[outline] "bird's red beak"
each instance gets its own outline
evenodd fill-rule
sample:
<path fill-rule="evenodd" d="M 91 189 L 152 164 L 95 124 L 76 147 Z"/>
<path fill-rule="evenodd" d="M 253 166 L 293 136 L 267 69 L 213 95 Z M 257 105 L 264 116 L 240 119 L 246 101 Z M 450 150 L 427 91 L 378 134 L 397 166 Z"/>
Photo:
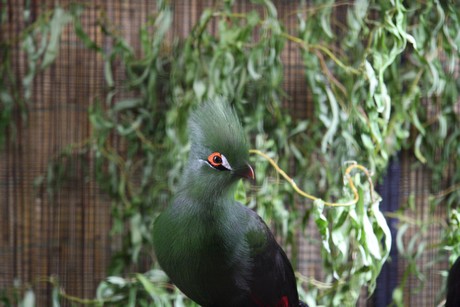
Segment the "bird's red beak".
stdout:
<path fill-rule="evenodd" d="M 246 164 L 246 167 L 245 167 L 240 170 L 238 170 L 237 174 L 241 177 L 245 179 L 248 179 L 254 181 L 255 179 L 255 174 L 253 168 L 248 164 Z"/>

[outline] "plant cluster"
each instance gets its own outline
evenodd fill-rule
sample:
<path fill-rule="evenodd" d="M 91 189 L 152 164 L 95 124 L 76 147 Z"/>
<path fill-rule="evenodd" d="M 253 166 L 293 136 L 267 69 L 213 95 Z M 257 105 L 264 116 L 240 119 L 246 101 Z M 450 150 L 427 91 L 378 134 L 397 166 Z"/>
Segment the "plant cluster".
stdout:
<path fill-rule="evenodd" d="M 125 278 L 121 277 L 127 265 L 151 254 L 151 230 L 154 219 L 173 195 L 189 150 L 186 122 L 190 110 L 203 101 L 219 96 L 225 97 L 236 109 L 255 149 L 264 152 L 284 170 L 289 170 L 299 188 L 324 199 L 344 203 L 353 198 L 353 190 L 342 184 L 347 161 L 353 160 L 369 167 L 377 181 L 384 173 L 390 160 L 399 150 L 412 149 L 417 159 L 416 165 L 428 168 L 432 172 L 433 193 L 447 186 L 445 191 L 434 196 L 430 211 L 444 205 L 448 218 L 438 249 L 440 258 L 450 251 L 451 261 L 460 254 L 458 231 L 459 215 L 455 209 L 460 199 L 460 172 L 451 171 L 459 168 L 460 140 L 458 94 L 460 87 L 458 75 L 460 36 L 460 14 L 451 1 L 438 2 L 358 0 L 352 4 L 330 1 L 315 1 L 307 6 L 303 1 L 292 15 L 299 21 L 295 31 L 286 29 L 273 1 L 256 0 L 257 11 L 235 12 L 233 0 L 204 10 L 187 38 L 171 42 L 166 39 L 172 23 L 173 13 L 168 3 L 158 1 L 157 10 L 139 31 L 141 50 L 135 50 L 101 12 L 99 22 L 102 33 L 114 43 L 109 50 L 101 49 L 82 28 L 80 17 L 86 11 L 83 5 L 72 5 L 65 9 L 58 7 L 43 14 L 13 42 L 3 42 L 5 49 L 0 66 L 0 142 L 14 124 L 10 115 L 14 107 L 22 108 L 26 115 L 26 105 L 33 102 L 33 79 L 58 56 L 60 34 L 69 23 L 85 47 L 100 54 L 105 61 L 104 72 L 108 92 L 92 103 L 88 112 L 93 134 L 81 143 L 71 145 L 50 162 L 47 173 L 36 182 L 47 187 L 48 195 L 53 195 L 76 159 L 85 160 L 90 152 L 95 162 L 87 176 L 93 176 L 112 201 L 113 232 L 123 237 L 123 247 L 113 258 L 109 278 L 100 285 L 95 299 L 84 303 L 99 305 L 106 303 L 139 306 L 157 303 L 180 305 L 187 301 L 176 289 L 171 288 L 158 270 Z M 358 171 L 351 175 L 360 199 L 350 206 L 328 207 L 322 199 L 312 203 L 298 197 L 289 181 L 284 182 L 265 160 L 254 157 L 257 185 L 255 189 L 240 184 L 236 197 L 256 210 L 265 220 L 270 221 L 285 246 L 290 246 L 292 259 L 296 259 L 298 246 L 296 236 L 299 232 L 312 242 L 314 235 L 305 232 L 307 224 L 312 219 L 318 228 L 325 279 L 318 283 L 319 276 L 298 276 L 300 296 L 310 305 L 355 305 L 364 286 L 372 293 L 381 268 L 388 256 L 391 240 L 388 227 L 379 206 L 380 197 Z M 284 70 L 280 55 L 288 42 L 300 49 L 305 72 L 305 80 L 314 108 L 310 118 L 293 117 L 282 105 L 282 101 L 291 99 L 283 89 Z M 408 259 L 407 274 L 423 275 L 415 260 L 426 251 L 426 244 L 418 245 L 417 250 L 408 252 L 415 244 L 404 245 L 403 236 L 408 227 L 415 225 L 426 230 L 426 223 L 404 219 L 413 206 L 406 206 L 396 215 L 401 221 L 397 245 L 400 253 Z M 20 79 L 11 68 L 11 50 L 18 41 L 29 59 L 27 73 Z M 394 296 L 395 305 L 403 305 L 404 278 Z M 114 68 L 124 71 L 124 80 L 116 80 Z M 22 304 L 33 300 L 33 293 L 27 291 Z M 72 301 L 79 300 L 58 291 L 57 296 Z M 22 92 L 15 87 L 16 80 L 22 81 Z M 9 15 L 2 8 L 2 22 Z M 5 301 L 11 302 L 11 295 L 3 295 Z M 420 232 L 420 242 L 427 230 Z M 338 20 L 337 12 L 346 18 Z"/>

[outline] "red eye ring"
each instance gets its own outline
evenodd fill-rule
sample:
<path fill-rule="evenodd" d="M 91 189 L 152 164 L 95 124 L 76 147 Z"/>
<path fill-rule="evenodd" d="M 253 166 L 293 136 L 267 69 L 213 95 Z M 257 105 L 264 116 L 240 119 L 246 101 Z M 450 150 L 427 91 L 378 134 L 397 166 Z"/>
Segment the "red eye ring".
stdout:
<path fill-rule="evenodd" d="M 222 165 L 222 161 L 223 162 L 221 153 L 217 152 L 214 152 L 208 156 L 208 162 L 214 167 L 218 167 Z"/>

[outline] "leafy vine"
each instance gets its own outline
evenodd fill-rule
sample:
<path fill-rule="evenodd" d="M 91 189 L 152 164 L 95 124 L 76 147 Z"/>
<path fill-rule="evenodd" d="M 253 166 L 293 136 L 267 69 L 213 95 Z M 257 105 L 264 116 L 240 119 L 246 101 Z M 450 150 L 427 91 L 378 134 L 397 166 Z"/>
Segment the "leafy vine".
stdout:
<path fill-rule="evenodd" d="M 308 6 L 302 2 L 293 14 L 298 20 L 297 33 L 288 33 L 273 3 L 268 0 L 253 1 L 263 13 L 255 11 L 235 13 L 232 0 L 204 11 L 189 35 L 181 41 L 168 42 L 164 39 L 171 27 L 173 15 L 169 3 L 158 1 L 157 11 L 139 31 L 141 52 L 135 51 L 102 13 L 99 22 L 102 33 L 113 40 L 109 51 L 97 45 L 83 29 L 79 18 L 86 10 L 78 4 L 45 12 L 15 40 L 5 43 L 0 66 L 0 145 L 13 126 L 12 109 L 18 107 L 26 114 L 27 105 L 33 101 L 33 79 L 57 59 L 62 30 L 70 24 L 86 48 L 102 55 L 108 94 L 95 100 L 88 112 L 93 134 L 88 139 L 69 147 L 51 161 L 46 174 L 37 180 L 38 185 L 45 184 L 48 195 L 55 193 L 72 163 L 91 152 L 95 163 L 91 170 L 99 185 L 113 200 L 114 233 L 122 234 L 123 246 L 113 258 L 109 278 L 100 285 L 95 299 L 80 303 L 102 305 L 107 302 L 133 305 L 154 302 L 179 306 L 187 301 L 178 291 L 163 287 L 165 280 L 157 270 L 124 278 L 119 277 L 130 262 L 136 262 L 142 254 L 150 258 L 152 222 L 173 194 L 189 150 L 186 125 L 189 110 L 201 102 L 219 95 L 231 101 L 238 113 L 257 153 L 262 153 L 279 168 L 272 174 L 265 161 L 256 160 L 257 187 L 255 191 L 241 184 L 236 195 L 270 222 L 296 260 L 298 245 L 296 235 L 301 228 L 303 235 L 310 218 L 314 221 L 321 238 L 320 246 L 325 276 L 323 282 L 298 274 L 300 295 L 310 305 L 355 305 L 364 286 L 372 293 L 381 268 L 388 256 L 391 243 L 388 227 L 379 206 L 380 198 L 373 189 L 372 181 L 361 180 L 359 173 L 352 177 L 357 189 L 342 189 L 341 169 L 346 161 L 355 160 L 369 167 L 374 178 L 381 178 L 391 158 L 400 150 L 412 148 L 418 164 L 427 167 L 432 173 L 433 191 L 446 190 L 434 195 L 431 209 L 445 205 L 448 218 L 438 247 L 440 260 L 449 252 L 451 261 L 460 254 L 460 243 L 457 235 L 459 216 L 456 208 L 460 200 L 459 147 L 460 139 L 458 95 L 460 84 L 458 75 L 460 36 L 460 13 L 451 2 L 404 3 L 400 0 L 357 0 L 353 4 L 317 1 Z M 313 115 L 307 119 L 296 119 L 283 108 L 282 102 L 287 96 L 283 89 L 283 65 L 280 55 L 289 41 L 301 51 L 307 85 L 314 105 Z M 414 260 L 425 252 L 424 245 L 415 252 L 408 252 L 402 238 L 408 227 L 414 224 L 404 209 L 392 216 L 400 219 L 398 250 L 409 259 L 407 274 L 420 275 Z M 11 48 L 19 42 L 28 58 L 27 72 L 21 79 L 21 91 L 14 86 L 21 76 L 15 76 L 11 64 Z M 312 204 L 294 197 L 297 188 L 350 206 L 325 209 L 324 202 L 317 200 Z M 282 176 L 281 169 L 291 170 L 295 164 L 295 181 L 273 183 L 273 177 Z M 394 296 L 395 304 L 402 305 L 404 278 Z M 124 72 L 124 81 L 116 80 L 113 71 L 116 67 Z M 76 302 L 74 298 L 57 291 L 53 295 Z M 347 18 L 339 21 L 333 16 L 337 11 Z M 216 33 L 210 32 L 210 24 L 216 24 Z M 420 241 L 426 228 L 416 222 L 421 228 Z M 24 300 L 32 298 L 28 291 Z M 144 290 L 148 296 L 137 295 Z M 2 21 L 8 16 L 2 11 Z"/>

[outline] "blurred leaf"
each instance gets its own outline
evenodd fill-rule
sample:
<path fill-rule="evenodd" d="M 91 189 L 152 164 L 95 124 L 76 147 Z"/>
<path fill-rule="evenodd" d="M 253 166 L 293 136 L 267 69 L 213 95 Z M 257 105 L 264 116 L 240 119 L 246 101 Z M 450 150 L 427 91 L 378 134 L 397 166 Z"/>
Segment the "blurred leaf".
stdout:
<path fill-rule="evenodd" d="M 200 80 L 195 80 L 193 86 L 194 92 L 195 90 L 195 94 L 197 97 L 197 99 L 201 101 L 206 91 L 206 87 L 204 83 Z"/>
<path fill-rule="evenodd" d="M 335 97 L 330 88 L 326 87 L 326 89 L 325 89 L 331 108 L 332 116 L 331 121 L 332 122 L 328 123 L 328 127 L 323 139 L 321 143 L 321 149 L 324 154 L 327 150 L 327 144 L 332 142 L 334 136 L 337 130 L 337 129 L 339 122 L 339 110 L 337 102 Z"/>
<path fill-rule="evenodd" d="M 114 87 L 114 81 L 112 73 L 111 64 L 112 63 L 108 60 L 106 60 L 104 64 L 104 72 L 105 80 L 107 84 L 108 87 L 110 88 Z"/>
<path fill-rule="evenodd" d="M 62 8 L 57 7 L 54 11 L 54 13 L 49 25 L 50 29 L 50 37 L 41 65 L 42 70 L 52 63 L 53 63 L 57 56 L 59 51 L 59 42 L 61 34 L 63 29 L 68 23 L 72 21 L 72 16 Z"/>
<path fill-rule="evenodd" d="M 53 287 L 52 292 L 52 296 L 51 294 L 52 300 L 52 307 L 60 307 L 59 294 L 59 289 L 57 287 Z"/>
<path fill-rule="evenodd" d="M 373 143 L 371 138 L 366 134 L 362 134 L 361 137 L 361 139 L 364 145 L 364 147 L 368 149 L 369 150 L 374 150 L 375 147 Z"/>
<path fill-rule="evenodd" d="M 139 107 L 141 105 L 142 101 L 140 98 L 134 98 L 130 99 L 126 99 L 119 101 L 114 105 L 112 109 L 114 112 L 118 112 L 123 111 L 127 109 L 130 109 Z"/>
<path fill-rule="evenodd" d="M 117 285 L 121 287 L 125 286 L 127 284 L 126 280 L 121 277 L 117 276 L 111 276 L 107 277 L 107 282 Z"/>
<path fill-rule="evenodd" d="M 418 160 L 422 163 L 426 163 L 427 161 L 425 157 L 423 155 L 421 151 L 421 144 L 423 139 L 423 135 L 421 134 L 419 134 L 416 139 L 414 146 L 414 153 Z"/>
<path fill-rule="evenodd" d="M 324 214 L 323 215 L 324 204 L 322 200 L 316 200 L 315 202 L 314 200 L 315 209 L 313 214 L 315 222 L 318 228 L 320 234 L 322 238 L 322 245 L 325 251 L 329 253 L 331 252 L 329 244 L 329 240 L 330 236 L 328 225 L 328 221 Z"/>
<path fill-rule="evenodd" d="M 169 298 L 165 297 L 157 287 L 148 279 L 143 275 L 138 273 L 135 275 L 142 285 L 144 289 L 150 296 L 157 306 L 158 305 L 167 306 L 172 306 L 169 302 Z"/>
<path fill-rule="evenodd" d="M 27 290 L 21 303 L 20 304 L 21 307 L 35 307 L 35 295 L 33 291 L 29 289 L 30 290 Z"/>

